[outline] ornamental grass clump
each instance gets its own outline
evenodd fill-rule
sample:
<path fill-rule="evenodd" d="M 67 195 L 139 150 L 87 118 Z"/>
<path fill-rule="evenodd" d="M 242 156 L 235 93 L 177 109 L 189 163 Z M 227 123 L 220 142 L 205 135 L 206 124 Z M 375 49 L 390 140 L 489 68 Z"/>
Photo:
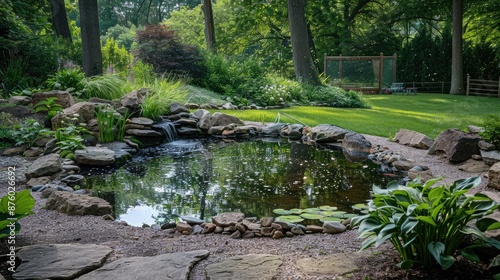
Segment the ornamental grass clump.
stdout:
<path fill-rule="evenodd" d="M 485 237 L 484 231 L 500 228 L 500 223 L 492 218 L 484 218 L 498 208 L 499 204 L 483 194 L 466 195 L 466 192 L 480 184 L 480 177 L 473 177 L 456 181 L 450 186 L 443 185 L 432 187 L 439 179 L 428 180 L 425 184 L 417 180 L 409 182 L 407 186 L 400 185 L 395 182 L 388 183 L 387 188 L 373 187 L 373 199 L 368 202 L 368 214 L 353 218 L 353 225 L 359 225 L 360 237 L 364 239 L 361 250 L 374 246 L 378 246 L 388 240 L 392 243 L 403 260 L 397 265 L 404 269 L 411 268 L 415 263 L 428 269 L 439 264 L 443 270 L 450 268 L 455 260 L 454 255 L 467 236 L 475 237 L 475 243 L 460 250 L 461 255 L 473 261 L 480 261 L 473 249 L 485 246 L 492 246 L 500 250 L 500 242 L 492 238 Z"/>
<path fill-rule="evenodd" d="M 98 138 L 98 143 L 108 143 L 116 140 L 121 141 L 124 139 L 125 133 L 125 125 L 126 121 L 130 115 L 126 114 L 123 116 L 115 111 L 112 107 L 108 106 L 102 106 L 98 107 L 96 113 L 99 127 Z"/>

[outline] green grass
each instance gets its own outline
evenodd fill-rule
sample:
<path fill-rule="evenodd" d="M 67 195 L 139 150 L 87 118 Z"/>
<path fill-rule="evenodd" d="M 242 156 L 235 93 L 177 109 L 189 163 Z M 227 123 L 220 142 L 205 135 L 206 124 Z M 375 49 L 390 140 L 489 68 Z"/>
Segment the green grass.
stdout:
<path fill-rule="evenodd" d="M 221 99 L 226 97 L 224 96 L 216 93 L 207 89 L 194 86 L 190 85 L 188 85 L 184 87 L 187 89 L 186 103 L 205 104 L 209 103 L 211 104 L 222 105 L 227 102 Z"/>
<path fill-rule="evenodd" d="M 332 124 L 361 133 L 392 138 L 399 129 L 404 128 L 414 130 L 425 134 L 433 138 L 443 131 L 449 128 L 458 128 L 465 130 L 468 124 L 479 125 L 487 114 L 500 113 L 500 99 L 496 98 L 451 95 L 445 94 L 428 94 L 420 93 L 416 95 L 365 95 L 366 99 L 374 106 L 370 109 L 346 109 L 323 107 L 302 106 L 276 110 L 247 110 L 233 111 L 229 113 L 244 120 L 274 122 L 280 112 L 281 122 L 292 123 L 298 123 L 297 119 L 311 127 L 320 124 Z M 285 114 L 294 118 L 289 118 Z"/>

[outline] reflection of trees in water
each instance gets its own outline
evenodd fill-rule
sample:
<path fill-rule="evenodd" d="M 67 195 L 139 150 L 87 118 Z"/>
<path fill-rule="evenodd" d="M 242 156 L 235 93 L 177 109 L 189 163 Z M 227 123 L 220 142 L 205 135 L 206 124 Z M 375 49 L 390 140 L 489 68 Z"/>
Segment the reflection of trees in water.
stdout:
<path fill-rule="evenodd" d="M 114 191 L 115 209 L 117 214 L 125 213 L 128 208 L 139 203 L 155 207 L 161 213 L 156 220 L 170 220 L 179 215 L 190 215 L 202 218 L 209 217 L 228 211 L 242 211 L 248 216 L 264 216 L 271 215 L 274 208 L 301 208 L 324 205 L 346 206 L 361 202 L 368 198 L 372 183 L 383 185 L 381 174 L 373 168 L 374 164 L 369 163 L 370 168 L 363 168 L 363 164 L 348 162 L 342 155 L 340 151 L 320 150 L 310 146 L 294 143 L 244 142 L 224 145 L 210 144 L 204 150 L 173 159 L 167 156 L 155 158 L 120 169 L 117 173 L 91 178 L 90 184 L 101 190 Z"/>

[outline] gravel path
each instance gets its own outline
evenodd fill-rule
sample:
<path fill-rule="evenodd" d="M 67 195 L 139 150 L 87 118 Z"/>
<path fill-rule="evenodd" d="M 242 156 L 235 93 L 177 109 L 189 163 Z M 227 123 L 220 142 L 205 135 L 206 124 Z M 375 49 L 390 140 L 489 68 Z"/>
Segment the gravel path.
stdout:
<path fill-rule="evenodd" d="M 361 243 L 357 238 L 358 232 L 355 230 L 336 235 L 316 234 L 276 240 L 269 238 L 257 238 L 245 240 L 235 240 L 223 235 L 218 234 L 183 236 L 149 228 L 145 229 L 123 225 L 117 222 L 107 221 L 97 216 L 69 216 L 53 211 L 43 209 L 45 201 L 38 193 L 33 193 L 36 200 L 35 214 L 21 220 L 22 230 L 16 239 L 18 247 L 33 244 L 56 243 L 91 243 L 111 246 L 114 250 L 108 261 L 127 256 L 151 256 L 164 253 L 204 249 L 210 251 L 210 256 L 196 265 L 191 274 L 189 279 L 205 279 L 205 266 L 231 256 L 258 253 L 276 254 L 283 257 L 284 262 L 280 269 L 280 279 L 332 279 L 332 276 L 313 276 L 302 273 L 296 265 L 296 261 L 301 258 L 326 255 L 341 252 L 358 252 Z M 446 176 L 445 181 L 450 183 L 455 180 L 472 176 L 480 176 L 484 179 L 479 189 L 484 189 L 486 184 L 485 174 L 472 174 L 458 170 L 457 166 L 450 164 L 435 156 L 429 156 L 425 150 L 419 150 L 391 142 L 384 138 L 366 135 L 364 136 L 375 145 L 386 146 L 404 156 L 430 168 L 435 176 Z M 366 275 L 371 279 L 399 279 L 408 277 L 408 272 L 402 272 L 394 267 L 396 255 L 390 245 L 383 246 L 365 251 L 359 261 L 360 270 L 351 275 L 349 279 L 364 279 Z M 13 164 L 25 165 L 26 161 L 18 157 L 0 157 L 0 174 L 3 178 L 0 182 L 0 196 L 5 195 L 7 187 L 5 179 L 6 166 Z M 468 279 L 466 275 L 477 268 L 462 266 L 462 271 L 449 272 L 456 275 L 462 273 L 462 277 L 455 279 Z M 0 249 L 4 252 L 6 244 L 1 244 Z M 24 188 L 19 184 L 18 190 Z"/>

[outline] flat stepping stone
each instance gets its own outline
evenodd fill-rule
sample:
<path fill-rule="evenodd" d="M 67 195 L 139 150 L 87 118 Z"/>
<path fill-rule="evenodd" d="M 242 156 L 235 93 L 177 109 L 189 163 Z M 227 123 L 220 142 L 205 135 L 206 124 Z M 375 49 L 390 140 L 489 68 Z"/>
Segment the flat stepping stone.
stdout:
<path fill-rule="evenodd" d="M 207 279 L 227 280 L 238 279 L 256 279 L 254 280 L 276 279 L 279 273 L 278 269 L 283 262 L 281 256 L 266 254 L 248 254 L 250 255 L 235 256 L 218 263 L 208 265 L 206 268 L 207 275 Z"/>
<path fill-rule="evenodd" d="M 159 255 L 151 257 L 134 257 L 122 258 L 106 264 L 102 267 L 76 279 L 81 280 L 113 280 L 117 279 L 124 280 L 151 279 L 175 279 L 173 280 L 187 279 L 192 268 L 195 264 L 209 255 L 208 250 L 199 250 L 197 251 L 183 252 Z"/>
<path fill-rule="evenodd" d="M 106 246 L 91 244 L 41 244 L 23 247 L 18 251 L 17 255 L 22 261 L 13 276 L 14 279 L 72 279 L 102 266 L 107 256 L 113 251 L 110 247 Z"/>
<path fill-rule="evenodd" d="M 300 270 L 307 274 L 312 275 L 318 276 L 325 275 L 342 275 L 360 270 L 356 264 L 355 261 L 360 258 L 359 254 L 351 253 L 340 253 L 336 254 L 301 259 L 296 262 Z"/>

